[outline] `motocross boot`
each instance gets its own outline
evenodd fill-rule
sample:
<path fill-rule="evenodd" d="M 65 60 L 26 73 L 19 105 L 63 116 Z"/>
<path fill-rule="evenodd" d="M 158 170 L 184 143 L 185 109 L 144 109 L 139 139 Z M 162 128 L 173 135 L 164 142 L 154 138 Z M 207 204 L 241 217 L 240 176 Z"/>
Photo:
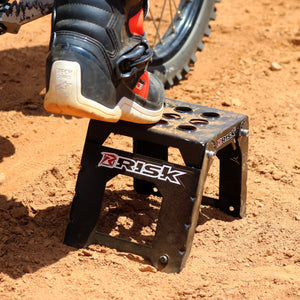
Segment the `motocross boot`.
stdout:
<path fill-rule="evenodd" d="M 143 28 L 143 23 L 147 10 L 147 2 L 139 0 L 56 0 L 52 17 L 52 29 L 49 54 L 46 65 L 46 94 L 43 106 L 50 112 L 89 118 L 109 122 L 115 122 L 122 120 L 137 123 L 155 123 L 161 119 L 164 101 L 164 87 L 157 77 L 147 71 L 147 67 L 152 55 Z"/>

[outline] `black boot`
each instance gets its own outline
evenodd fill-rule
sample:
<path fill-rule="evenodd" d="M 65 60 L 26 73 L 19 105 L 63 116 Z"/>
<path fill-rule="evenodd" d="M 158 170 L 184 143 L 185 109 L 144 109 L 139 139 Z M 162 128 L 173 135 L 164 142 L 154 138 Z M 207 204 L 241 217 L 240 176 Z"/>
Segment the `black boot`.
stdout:
<path fill-rule="evenodd" d="M 163 111 L 164 95 L 164 89 L 159 79 L 152 74 L 147 72 L 147 66 L 152 54 L 143 31 L 143 23 L 147 6 L 143 0 L 57 0 L 54 7 L 50 51 L 46 67 L 47 91 L 44 104 L 45 108 L 50 112 L 66 114 L 110 122 L 115 122 L 122 120 L 138 123 L 154 123 L 160 120 Z"/>

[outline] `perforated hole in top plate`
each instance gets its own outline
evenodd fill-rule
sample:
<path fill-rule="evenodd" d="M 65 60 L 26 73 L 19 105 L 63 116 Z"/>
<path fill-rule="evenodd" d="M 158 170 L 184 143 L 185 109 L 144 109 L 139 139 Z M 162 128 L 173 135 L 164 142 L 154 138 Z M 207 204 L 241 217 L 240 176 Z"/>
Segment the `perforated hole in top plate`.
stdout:
<path fill-rule="evenodd" d="M 196 127 L 192 125 L 188 125 L 182 124 L 183 125 L 179 125 L 177 128 L 180 130 L 188 132 L 192 132 L 198 129 Z"/>
<path fill-rule="evenodd" d="M 203 126 L 209 124 L 209 122 L 205 119 L 191 119 L 190 122 L 191 124 L 196 125 Z"/>
<path fill-rule="evenodd" d="M 209 118 L 213 119 L 221 117 L 219 116 L 221 115 L 215 112 L 205 112 L 201 114 L 203 117 Z"/>
<path fill-rule="evenodd" d="M 182 113 L 191 113 L 193 112 L 192 108 L 185 106 L 179 106 L 175 108 L 175 111 Z"/>
<path fill-rule="evenodd" d="M 168 119 L 181 119 L 181 116 L 179 114 L 173 113 L 164 113 L 163 116 L 164 117 Z"/>
<path fill-rule="evenodd" d="M 162 119 L 158 121 L 157 124 L 161 126 L 165 126 L 169 124 L 168 121 Z"/>

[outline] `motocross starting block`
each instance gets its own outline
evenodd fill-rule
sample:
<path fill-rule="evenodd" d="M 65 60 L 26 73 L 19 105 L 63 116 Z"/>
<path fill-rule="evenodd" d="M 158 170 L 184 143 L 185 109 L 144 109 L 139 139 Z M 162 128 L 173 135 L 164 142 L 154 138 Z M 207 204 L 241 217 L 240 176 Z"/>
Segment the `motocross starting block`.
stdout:
<path fill-rule="evenodd" d="M 232 216 L 239 217 L 244 217 L 246 208 L 246 191 L 249 124 L 248 116 L 175 100 L 167 99 L 163 116 L 160 122 L 153 125 L 139 125 L 126 122 L 119 122 L 115 124 L 91 120 L 89 125 L 76 186 L 76 191 L 73 201 L 70 216 L 70 221 L 67 228 L 64 242 L 68 245 L 79 248 L 97 243 L 121 251 L 133 253 L 149 259 L 154 266 L 165 272 L 179 272 L 184 266 L 190 252 L 199 214 L 200 204 L 212 205 Z M 137 243 L 99 232 L 95 230 L 102 206 L 102 200 L 107 182 L 120 173 L 134 178 L 134 189 L 140 194 L 146 194 L 161 195 L 162 201 L 159 213 L 155 235 L 151 246 Z M 219 175 L 219 199 L 203 197 L 204 184 L 210 167 L 215 156 L 220 160 Z M 103 146 L 105 141 L 111 133 L 127 136 L 133 138 L 133 152 L 127 152 Z M 178 148 L 184 161 L 184 165 L 175 164 L 168 161 L 168 147 Z"/>

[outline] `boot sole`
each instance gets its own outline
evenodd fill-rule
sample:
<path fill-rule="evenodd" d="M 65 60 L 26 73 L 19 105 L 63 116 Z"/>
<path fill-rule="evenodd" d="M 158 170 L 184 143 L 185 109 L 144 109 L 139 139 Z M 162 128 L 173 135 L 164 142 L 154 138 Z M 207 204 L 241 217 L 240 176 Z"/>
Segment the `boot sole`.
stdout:
<path fill-rule="evenodd" d="M 76 62 L 60 60 L 53 63 L 50 77 L 49 88 L 44 100 L 44 106 L 47 111 L 54 113 L 70 115 L 79 117 L 83 117 L 108 122 L 117 122 L 120 120 L 136 123 L 145 124 L 149 124 L 157 122 L 162 118 L 163 108 L 155 111 L 144 108 L 135 102 L 125 97 L 121 98 L 117 105 L 112 109 L 109 108 L 91 99 L 84 97 L 81 93 L 81 69 L 79 63 Z"/>

